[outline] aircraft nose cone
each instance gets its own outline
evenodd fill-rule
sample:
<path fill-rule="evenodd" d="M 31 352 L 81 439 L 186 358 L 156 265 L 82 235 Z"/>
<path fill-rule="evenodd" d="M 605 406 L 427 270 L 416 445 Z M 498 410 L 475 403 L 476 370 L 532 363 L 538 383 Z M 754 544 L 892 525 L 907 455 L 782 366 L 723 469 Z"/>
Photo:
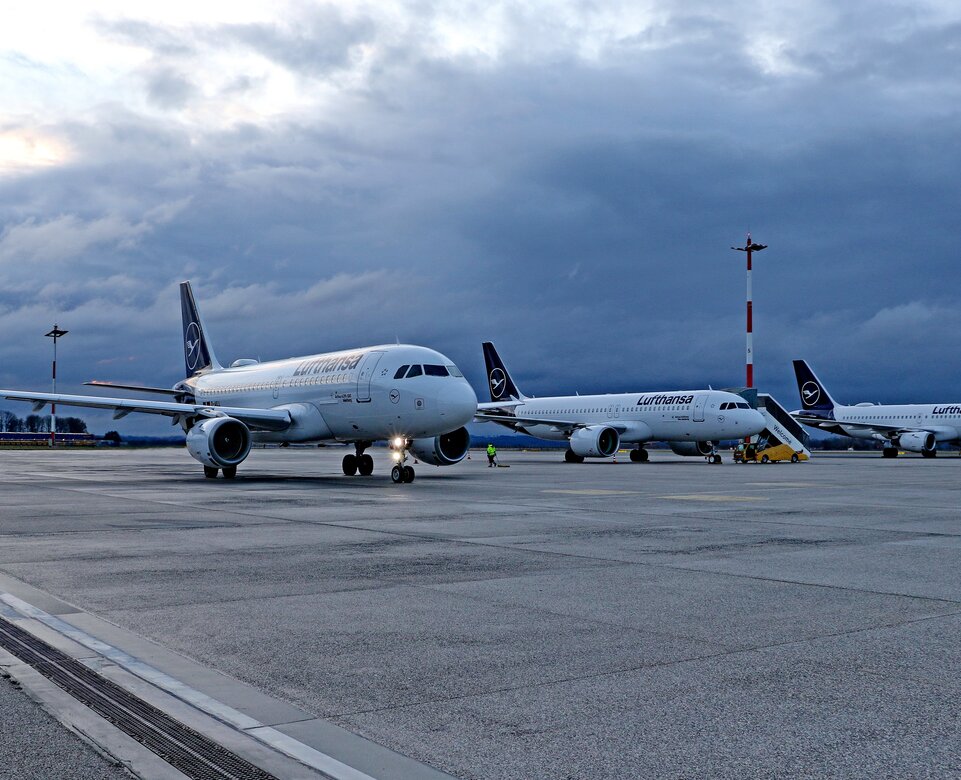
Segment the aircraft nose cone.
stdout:
<path fill-rule="evenodd" d="M 753 434 L 762 432 L 766 426 L 766 421 L 762 414 L 756 410 L 751 410 L 748 422 Z"/>
<path fill-rule="evenodd" d="M 442 413 L 449 421 L 457 425 L 465 425 L 473 419 L 477 408 L 477 399 L 473 389 L 466 380 L 460 380 L 446 388 L 441 396 L 439 405 Z"/>

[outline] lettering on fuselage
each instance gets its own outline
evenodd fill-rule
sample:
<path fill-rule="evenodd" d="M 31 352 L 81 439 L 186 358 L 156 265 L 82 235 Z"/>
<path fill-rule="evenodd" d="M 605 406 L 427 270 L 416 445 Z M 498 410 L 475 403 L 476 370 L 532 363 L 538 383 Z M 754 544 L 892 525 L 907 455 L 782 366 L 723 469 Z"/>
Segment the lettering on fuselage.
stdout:
<path fill-rule="evenodd" d="M 694 402 L 694 395 L 648 395 L 640 398 L 636 405 L 638 406 L 661 405 L 670 405 L 689 404 Z"/>
<path fill-rule="evenodd" d="M 934 407 L 932 414 L 937 415 L 942 414 L 957 415 L 961 414 L 961 406 L 945 406 L 941 407 Z"/>
<path fill-rule="evenodd" d="M 304 376 L 310 374 L 322 374 L 352 370 L 358 366 L 365 353 L 356 353 L 340 357 L 310 360 L 301 363 L 294 372 L 293 376 Z"/>

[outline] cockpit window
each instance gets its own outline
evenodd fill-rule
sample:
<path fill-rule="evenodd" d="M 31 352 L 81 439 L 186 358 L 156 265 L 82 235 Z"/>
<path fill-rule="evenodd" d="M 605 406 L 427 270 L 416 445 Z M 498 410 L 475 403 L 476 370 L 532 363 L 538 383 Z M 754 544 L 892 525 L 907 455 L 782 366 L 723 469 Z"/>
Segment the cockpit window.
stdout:
<path fill-rule="evenodd" d="M 464 378 L 462 372 L 453 364 L 447 364 L 446 366 L 451 376 L 460 378 Z"/>
<path fill-rule="evenodd" d="M 720 409 L 721 411 L 729 409 L 731 405 L 729 402 L 726 402 L 721 404 Z"/>
<path fill-rule="evenodd" d="M 394 379 L 399 379 L 403 378 L 409 368 L 409 364 L 405 364 L 398 368 L 394 376 Z"/>
<path fill-rule="evenodd" d="M 410 378 L 422 375 L 423 371 L 421 365 L 417 364 L 412 365 L 407 375 L 407 378 Z"/>
<path fill-rule="evenodd" d="M 738 402 L 737 404 L 737 408 L 744 409 L 750 409 L 750 405 L 748 403 L 744 402 Z"/>
<path fill-rule="evenodd" d="M 428 376 L 448 376 L 448 371 L 446 367 L 442 365 L 438 365 L 424 364 L 424 373 Z"/>

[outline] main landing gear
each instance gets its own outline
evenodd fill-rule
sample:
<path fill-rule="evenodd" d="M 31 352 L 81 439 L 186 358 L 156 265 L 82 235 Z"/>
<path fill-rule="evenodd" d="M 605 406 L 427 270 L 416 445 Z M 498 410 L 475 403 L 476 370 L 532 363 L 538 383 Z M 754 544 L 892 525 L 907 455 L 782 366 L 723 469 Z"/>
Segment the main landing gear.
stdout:
<path fill-rule="evenodd" d="M 884 458 L 894 458 L 898 457 L 899 451 L 897 448 L 891 447 L 886 447 L 882 449 L 882 454 Z"/>
<path fill-rule="evenodd" d="M 576 454 L 569 447 L 565 453 L 565 462 L 570 463 L 584 463 L 584 457 Z"/>
<path fill-rule="evenodd" d="M 399 437 L 390 440 L 389 444 L 395 464 L 391 470 L 391 479 L 396 484 L 413 482 L 415 478 L 415 474 L 414 470 L 411 466 L 405 465 L 408 457 L 407 449 L 410 443 L 406 438 Z"/>
<path fill-rule="evenodd" d="M 637 463 L 647 462 L 649 459 L 649 453 L 644 447 L 638 446 L 638 447 L 630 451 L 630 461 Z"/>
<path fill-rule="evenodd" d="M 217 479 L 219 468 L 209 466 L 204 466 L 204 476 L 208 479 Z M 222 469 L 224 479 L 235 479 L 237 472 L 237 466 L 233 466 Z"/>
<path fill-rule="evenodd" d="M 349 454 L 344 456 L 342 463 L 343 473 L 347 476 L 352 476 L 359 473 L 362 476 L 370 476 L 374 468 L 374 463 L 372 457 L 363 451 L 372 443 L 368 442 L 359 442 L 355 444 L 356 454 Z"/>

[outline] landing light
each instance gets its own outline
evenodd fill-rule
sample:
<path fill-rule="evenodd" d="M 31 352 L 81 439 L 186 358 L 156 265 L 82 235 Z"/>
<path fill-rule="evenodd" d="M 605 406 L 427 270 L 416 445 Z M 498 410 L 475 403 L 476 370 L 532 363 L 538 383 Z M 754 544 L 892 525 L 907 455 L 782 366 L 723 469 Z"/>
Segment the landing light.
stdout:
<path fill-rule="evenodd" d="M 392 453 L 392 457 L 394 461 L 400 461 L 401 459 L 401 453 L 395 451 L 395 452 Z"/>
<path fill-rule="evenodd" d="M 403 447 L 405 440 L 400 437 L 396 437 L 391 441 L 392 446 L 396 449 Z"/>

